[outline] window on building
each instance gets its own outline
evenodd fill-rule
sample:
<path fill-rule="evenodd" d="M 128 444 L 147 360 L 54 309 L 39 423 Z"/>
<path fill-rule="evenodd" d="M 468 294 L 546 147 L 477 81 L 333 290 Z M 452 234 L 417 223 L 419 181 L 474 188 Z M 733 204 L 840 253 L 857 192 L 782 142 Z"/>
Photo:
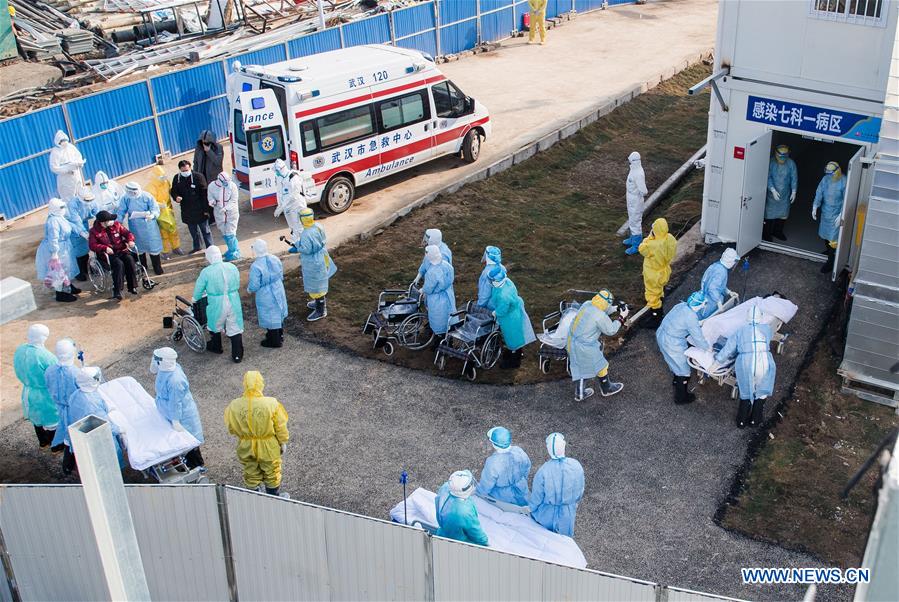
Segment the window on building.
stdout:
<path fill-rule="evenodd" d="M 854 23 L 883 25 L 885 20 L 881 17 L 889 12 L 886 5 L 889 0 L 811 0 L 811 12 L 814 17 L 822 19 Z"/>

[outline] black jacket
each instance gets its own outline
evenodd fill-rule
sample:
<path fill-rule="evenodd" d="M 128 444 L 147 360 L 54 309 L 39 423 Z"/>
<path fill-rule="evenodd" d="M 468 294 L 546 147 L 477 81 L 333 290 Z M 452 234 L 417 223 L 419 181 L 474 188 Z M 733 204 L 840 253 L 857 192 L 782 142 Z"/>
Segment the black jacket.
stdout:
<path fill-rule="evenodd" d="M 184 177 L 179 173 L 173 177 L 170 194 L 173 201 L 180 196 L 181 218 L 184 224 L 196 224 L 208 219 L 212 209 L 208 204 L 206 179 L 198 172 L 192 171 L 190 177 Z"/>
<path fill-rule="evenodd" d="M 202 174 L 207 182 L 212 182 L 223 170 L 223 150 L 216 140 L 215 136 L 210 130 L 205 130 L 201 133 L 196 145 L 193 160 L 193 169 Z M 203 147 L 204 142 L 210 145 L 210 149 L 207 152 Z"/>

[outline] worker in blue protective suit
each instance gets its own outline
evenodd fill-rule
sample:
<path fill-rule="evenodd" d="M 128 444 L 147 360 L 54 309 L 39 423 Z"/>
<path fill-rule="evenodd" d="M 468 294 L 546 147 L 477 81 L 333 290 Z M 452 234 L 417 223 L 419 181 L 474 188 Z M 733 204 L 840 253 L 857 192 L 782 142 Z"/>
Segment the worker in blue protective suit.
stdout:
<path fill-rule="evenodd" d="M 600 391 L 603 396 L 610 396 L 620 392 L 624 384 L 611 381 L 608 375 L 609 364 L 603 353 L 602 336 L 611 336 L 616 335 L 629 313 L 627 306 L 620 308 L 618 317 L 614 320 L 610 317 L 618 308 L 614 303 L 614 297 L 609 290 L 603 289 L 589 301 L 581 305 L 571 325 L 566 346 L 572 380 L 577 383 L 575 395 L 575 401 L 582 401 L 595 394 L 593 389 L 585 386 L 586 379 L 599 378 Z"/>
<path fill-rule="evenodd" d="M 493 289 L 491 300 L 494 315 L 501 332 L 505 348 L 500 366 L 503 369 L 512 369 L 520 367 L 523 347 L 535 341 L 536 337 L 529 317 L 526 312 L 523 299 L 519 296 L 516 286 L 507 276 L 506 270 L 501 266 L 496 265 L 491 271 L 489 275 Z"/>
<path fill-rule="evenodd" d="M 57 409 L 48 389 L 44 376 L 45 371 L 57 361 L 55 356 L 46 349 L 44 345 L 49 335 L 49 329 L 44 324 L 32 324 L 28 329 L 26 342 L 16 348 L 13 358 L 13 367 L 16 376 L 23 386 L 21 400 L 23 416 L 33 425 L 40 447 L 46 447 L 52 443 L 59 420 Z"/>
<path fill-rule="evenodd" d="M 439 528 L 435 535 L 460 541 L 484 546 L 488 546 L 488 537 L 481 527 L 476 506 L 470 497 L 475 491 L 476 485 L 472 474 L 469 470 L 455 471 L 446 482 L 439 488 L 435 502 L 437 519 Z"/>
<path fill-rule="evenodd" d="M 727 248 L 723 253 L 720 260 L 710 265 L 705 271 L 701 281 L 701 290 L 705 296 L 707 303 L 697 315 L 700 320 L 704 320 L 723 307 L 723 305 L 732 292 L 727 288 L 729 272 L 736 265 L 740 258 L 735 249 Z"/>
<path fill-rule="evenodd" d="M 550 531 L 573 537 L 577 507 L 584 494 L 585 480 L 583 467 L 576 459 L 566 457 L 566 440 L 561 433 L 552 433 L 545 440 L 550 459 L 540 467 L 534 477 L 529 503 L 532 518 Z"/>
<path fill-rule="evenodd" d="M 80 370 L 76 377 L 77 388 L 69 398 L 68 422 L 69 426 L 88 416 L 92 415 L 109 423 L 112 433 L 120 468 L 124 467 L 123 452 L 118 438 L 124 435 L 120 428 L 110 420 L 108 413 L 108 407 L 98 391 L 101 380 L 101 373 L 98 367 L 88 367 Z"/>
<path fill-rule="evenodd" d="M 723 364 L 736 357 L 735 369 L 740 397 L 740 403 L 737 414 L 737 428 L 744 428 L 747 422 L 752 426 L 759 426 L 764 418 L 764 402 L 773 392 L 776 370 L 773 356 L 770 351 L 770 341 L 773 334 L 770 325 L 763 323 L 763 312 L 756 306 L 751 306 L 747 314 L 747 323 L 729 337 L 726 344 L 715 356 L 715 361 Z"/>
<path fill-rule="evenodd" d="M 821 269 L 821 273 L 827 273 L 833 269 L 841 222 L 846 189 L 846 182 L 838 163 L 831 160 L 826 166 L 824 176 L 820 181 L 815 194 L 812 210 L 812 220 L 818 219 L 818 211 L 820 207 L 821 212 L 818 233 L 825 243 L 825 250 L 827 257 L 827 261 Z"/>
<path fill-rule="evenodd" d="M 504 427 L 499 426 L 489 429 L 487 437 L 495 451 L 485 462 L 476 489 L 477 494 L 482 497 L 488 497 L 503 502 L 520 506 L 527 506 L 529 498 L 528 478 L 531 466 L 531 462 L 528 456 L 520 447 L 512 445 L 512 436 L 510 431 Z"/>
<path fill-rule="evenodd" d="M 163 417 L 170 421 L 174 430 L 191 433 L 202 445 L 204 441 L 203 431 L 197 405 L 191 393 L 189 383 L 181 367 L 177 362 L 177 352 L 168 346 L 154 350 L 149 371 L 155 375 L 156 405 Z M 189 468 L 205 466 L 198 446 L 185 454 L 185 461 Z"/>
<path fill-rule="evenodd" d="M 789 148 L 785 145 L 778 145 L 775 150 L 773 161 L 769 162 L 766 200 L 762 238 L 767 241 L 772 241 L 772 236 L 781 240 L 787 240 L 784 230 L 784 225 L 789 215 L 791 205 L 795 200 L 798 187 L 798 171 L 795 163 L 789 156 Z"/>
<path fill-rule="evenodd" d="M 160 207 L 154 198 L 148 193 L 143 191 L 138 183 L 132 181 L 126 184 L 123 202 L 123 209 L 128 219 L 128 228 L 135 237 L 135 242 L 140 261 L 143 266 L 148 267 L 146 255 L 149 254 L 154 273 L 160 276 L 163 272 L 160 255 L 163 249 L 162 239 L 157 220 L 160 214 Z"/>
<path fill-rule="evenodd" d="M 266 337 L 260 343 L 263 347 L 280 348 L 283 344 L 283 322 L 288 314 L 288 309 L 285 291 L 283 284 L 283 268 L 280 258 L 268 253 L 267 244 L 263 239 L 258 239 L 250 246 L 256 258 L 250 268 L 249 277 L 248 292 L 255 294 L 255 301 L 259 325 L 266 330 Z"/>
<path fill-rule="evenodd" d="M 64 451 L 62 463 L 63 473 L 69 475 L 75 467 L 74 457 L 71 452 L 68 432 L 69 420 L 69 400 L 71 396 L 77 389 L 76 378 L 80 369 L 74 365 L 77 354 L 76 346 L 71 339 L 61 339 L 56 343 L 55 352 L 57 363 L 47 368 L 44 374 L 45 383 L 52 399 L 56 405 L 59 422 L 52 441 L 52 449 L 58 449 Z"/>
<path fill-rule="evenodd" d="M 38 280 L 42 281 L 46 287 L 55 290 L 55 300 L 59 302 L 74 302 L 81 291 L 72 281 L 79 272 L 72 245 L 73 227 L 66 217 L 67 208 L 64 202 L 56 197 L 48 201 L 48 215 L 44 229 L 44 237 L 37 250 L 35 257 L 35 264 Z"/>
<path fill-rule="evenodd" d="M 296 246 L 299 250 L 304 291 L 310 296 L 311 301 L 307 303 L 307 307 L 313 311 L 307 316 L 307 321 L 316 321 L 327 317 L 326 296 L 328 292 L 330 278 L 337 272 L 337 268 L 327 250 L 327 240 L 325 232 L 314 220 L 314 212 L 307 207 L 300 212 L 300 219 L 303 229 Z"/>
<path fill-rule="evenodd" d="M 80 195 L 71 197 L 66 203 L 67 207 L 66 218 L 72 226 L 71 242 L 79 273 L 75 276 L 76 280 L 83 281 L 87 280 L 89 253 L 88 241 L 89 235 L 89 221 L 93 215 L 92 206 L 94 195 L 89 189 L 83 188 Z"/>
<path fill-rule="evenodd" d="M 656 340 L 664 359 L 673 373 L 674 403 L 680 405 L 692 403 L 696 396 L 688 391 L 688 387 L 691 371 L 685 353 L 689 345 L 687 339 L 690 338 L 693 345 L 705 350 L 712 349 L 701 331 L 698 315 L 707 302 L 702 292 L 693 292 L 686 302 L 681 302 L 666 315 L 656 333 Z"/>
<path fill-rule="evenodd" d="M 478 292 L 477 305 L 487 309 L 492 310 L 491 299 L 493 288 L 489 275 L 490 271 L 496 266 L 502 267 L 502 258 L 501 251 L 498 247 L 492 246 L 487 246 L 482 257 L 482 263 L 486 263 L 478 280 Z"/>
<path fill-rule="evenodd" d="M 219 354 L 223 354 L 222 331 L 229 337 L 231 346 L 231 358 L 236 364 L 243 360 L 244 350 L 242 336 L 243 328 L 243 315 L 240 297 L 240 276 L 238 268 L 231 263 L 224 262 L 220 249 L 214 245 L 206 248 L 205 255 L 208 265 L 201 272 L 196 282 L 192 300 L 196 302 L 206 296 L 208 304 L 206 312 L 207 318 L 206 328 L 211 332 L 211 338 L 206 347 L 207 351 Z"/>
<path fill-rule="evenodd" d="M 431 245 L 436 245 L 439 249 L 442 256 L 448 264 L 452 265 L 452 253 L 448 246 L 443 242 L 442 233 L 439 229 L 432 228 L 426 230 L 422 240 L 422 246 L 426 248 Z M 426 253 L 421 264 L 416 278 L 413 284 L 417 286 L 419 282 L 423 279 L 429 265 Z"/>
<path fill-rule="evenodd" d="M 429 245 L 426 249 L 426 259 L 429 264 L 424 276 L 422 291 L 426 296 L 426 301 L 429 325 L 432 331 L 438 335 L 443 335 L 447 332 L 452 314 L 456 311 L 456 307 L 453 283 L 454 279 L 454 270 L 452 265 L 444 258 L 439 247 L 435 245 Z"/>

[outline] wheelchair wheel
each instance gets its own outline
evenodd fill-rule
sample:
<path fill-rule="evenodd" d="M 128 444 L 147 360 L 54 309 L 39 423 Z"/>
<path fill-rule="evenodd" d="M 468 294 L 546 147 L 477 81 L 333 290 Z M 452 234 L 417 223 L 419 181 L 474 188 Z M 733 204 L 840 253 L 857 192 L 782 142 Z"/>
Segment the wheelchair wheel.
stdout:
<path fill-rule="evenodd" d="M 385 343 L 384 344 L 382 349 L 386 356 L 391 356 L 395 353 L 395 348 L 392 342 L 389 341 Z"/>
<path fill-rule="evenodd" d="M 490 334 L 485 341 L 482 348 L 480 364 L 482 368 L 487 369 L 493 368 L 499 359 L 502 352 L 501 333 L 497 331 Z"/>
<path fill-rule="evenodd" d="M 476 381 L 477 377 L 477 370 L 474 365 L 470 365 L 467 369 L 464 370 L 464 373 L 467 379 L 472 382 Z"/>
<path fill-rule="evenodd" d="M 550 369 L 550 360 L 546 358 L 540 358 L 539 363 L 539 368 L 543 374 L 548 374 Z"/>
<path fill-rule="evenodd" d="M 439 351 L 438 352 L 435 358 L 435 365 L 439 371 L 444 371 L 446 364 L 446 355 Z"/>
<path fill-rule="evenodd" d="M 182 319 L 181 326 L 181 330 L 185 341 L 187 345 L 191 350 L 199 353 L 205 351 L 206 347 L 206 338 L 202 327 L 197 320 L 190 316 L 186 316 Z"/>
<path fill-rule="evenodd" d="M 145 290 L 149 291 L 153 289 L 156 285 L 156 283 L 152 280 L 148 278 L 144 278 L 143 280 L 142 278 L 142 286 Z"/>
<path fill-rule="evenodd" d="M 107 288 L 107 275 L 100 265 L 98 260 L 95 259 L 88 262 L 88 276 L 91 283 L 96 292 L 104 292 Z"/>
<path fill-rule="evenodd" d="M 416 313 L 406 318 L 397 329 L 397 340 L 403 346 L 412 350 L 420 350 L 425 348 L 430 345 L 435 336 L 429 326 L 426 314 L 420 313 Z"/>
<path fill-rule="evenodd" d="M 171 337 L 172 342 L 180 342 L 183 338 L 183 332 L 180 326 L 173 330 Z"/>

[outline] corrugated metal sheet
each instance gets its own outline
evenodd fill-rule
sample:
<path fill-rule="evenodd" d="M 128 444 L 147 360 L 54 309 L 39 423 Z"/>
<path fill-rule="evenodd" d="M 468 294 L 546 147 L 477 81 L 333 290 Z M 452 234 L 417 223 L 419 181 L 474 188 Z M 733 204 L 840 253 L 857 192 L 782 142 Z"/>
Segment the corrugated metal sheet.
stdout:
<path fill-rule="evenodd" d="M 868 285 L 888 288 L 899 291 L 899 175 L 878 169 L 874 175 L 872 190 L 868 205 L 856 279 Z M 899 292 L 896 297 L 887 299 L 899 301 Z"/>
<path fill-rule="evenodd" d="M 67 108 L 74 136 L 76 141 L 89 136 L 118 127 L 127 125 L 152 116 L 152 110 L 147 83 L 143 81 L 135 84 L 80 98 L 67 103 Z"/>
<path fill-rule="evenodd" d="M 24 115 L 0 121 L 0 166 L 8 163 L 50 149 L 53 144 L 53 138 L 57 130 L 67 131 L 61 106 L 57 105 L 48 108 L 30 112 Z"/>
<path fill-rule="evenodd" d="M 584 570 L 561 566 L 524 558 L 476 546 L 435 537 L 432 541 L 435 601 L 470 601 L 489 600 L 493 601 L 542 600 L 549 602 L 575 600 L 614 600 L 618 602 L 655 602 L 655 584 Z"/>
<path fill-rule="evenodd" d="M 432 31 L 412 36 L 399 40 L 396 44 L 398 47 L 415 49 L 428 54 L 433 57 L 437 55 L 436 38 L 436 32 Z"/>
<path fill-rule="evenodd" d="M 571 8 L 571 0 L 547 0 L 546 11 L 546 18 L 553 18 L 564 13 L 570 12 Z"/>
<path fill-rule="evenodd" d="M 480 0 L 480 13 L 482 14 L 499 9 L 508 7 L 511 8 L 513 3 L 512 0 Z"/>
<path fill-rule="evenodd" d="M 473 0 L 439 0 L 439 11 L 441 24 L 451 24 L 455 22 L 476 16 L 477 12 L 477 3 Z"/>
<path fill-rule="evenodd" d="M 181 486 L 140 485 L 126 487 L 142 558 L 152 599 L 169 601 L 228 600 L 229 594 L 215 485 Z"/>
<path fill-rule="evenodd" d="M 210 99 L 225 93 L 225 81 L 224 68 L 221 62 L 216 62 L 205 65 L 179 71 L 157 77 L 150 80 L 158 112 L 163 112 L 195 103 L 203 100 Z"/>
<path fill-rule="evenodd" d="M 339 29 L 335 28 L 331 28 L 317 33 L 306 35 L 296 39 L 292 40 L 288 43 L 290 58 L 296 58 L 313 54 L 339 49 L 341 46 Z"/>
<path fill-rule="evenodd" d="M 580 13 L 596 10 L 601 8 L 604 0 L 575 0 L 575 10 Z M 612 4 L 611 0 L 608 4 Z M 625 0 L 628 1 L 633 1 L 631 0 Z"/>
<path fill-rule="evenodd" d="M 270 47 L 236 56 L 225 60 L 226 65 L 229 75 L 232 71 L 231 66 L 235 60 L 240 62 L 243 65 L 267 65 L 287 60 L 287 48 L 283 43 Z"/>
<path fill-rule="evenodd" d="M 434 28 L 436 23 L 433 2 L 427 2 L 408 8 L 394 11 L 393 15 L 394 23 L 394 33 L 397 38 L 405 37 L 430 29 Z"/>
<path fill-rule="evenodd" d="M 841 372 L 846 373 L 855 381 L 875 379 L 881 382 L 884 386 L 888 384 L 899 391 L 899 375 L 890 371 L 899 356 L 899 304 L 889 302 L 856 293 L 853 299 Z"/>
<path fill-rule="evenodd" d="M 91 179 L 96 172 L 101 170 L 109 174 L 119 175 L 129 173 L 154 164 L 156 155 L 160 153 L 153 120 L 148 120 L 79 142 L 77 146 L 87 160 L 84 175 L 85 179 Z"/>
<path fill-rule="evenodd" d="M 665 587 L 668 593 L 667 598 L 668 602 L 719 602 L 723 601 L 732 602 L 742 602 L 740 599 L 714 595 L 683 589 L 672 587 Z"/>
<path fill-rule="evenodd" d="M 420 600 L 426 598 L 426 534 L 422 531 L 297 502 L 290 502 L 256 493 L 228 487 L 226 497 L 239 597 L 243 600 Z"/>
<path fill-rule="evenodd" d="M 103 575 L 100 560 L 82 492 L 80 486 L 0 486 L 0 524 L 22 600 L 33 601 L 48 600 L 85 601 L 108 600 L 110 596 Z"/>
<path fill-rule="evenodd" d="M 173 154 L 186 152 L 194 148 L 200 132 L 205 129 L 211 130 L 220 138 L 226 137 L 228 130 L 228 105 L 227 98 L 221 97 L 214 100 L 181 110 L 160 115 L 159 122 L 165 148 Z"/>
<path fill-rule="evenodd" d="M 529 12 L 529 3 L 525 0 L 521 2 L 517 2 L 514 6 L 515 10 L 515 30 L 523 30 L 523 22 L 522 15 Z"/>
<path fill-rule="evenodd" d="M 477 42 L 477 19 L 472 19 L 455 25 L 445 26 L 440 29 L 441 43 L 441 52 L 445 54 L 453 54 L 474 48 Z"/>
<path fill-rule="evenodd" d="M 50 172 L 48 165 L 48 154 L 43 154 L 24 161 L 19 162 L 0 170 L 0 184 L 4 193 L 0 196 L 0 212 L 8 219 L 15 217 L 42 206 L 51 198 L 57 194 L 56 185 L 56 176 Z"/>
<path fill-rule="evenodd" d="M 357 45 L 387 43 L 391 41 L 389 18 L 387 14 L 381 14 L 377 16 L 349 23 L 343 26 L 344 43 L 344 47 L 349 47 Z"/>
<path fill-rule="evenodd" d="M 481 41 L 486 42 L 495 41 L 506 38 L 510 36 L 514 26 L 513 17 L 513 9 L 511 8 L 490 13 L 481 17 Z"/>

